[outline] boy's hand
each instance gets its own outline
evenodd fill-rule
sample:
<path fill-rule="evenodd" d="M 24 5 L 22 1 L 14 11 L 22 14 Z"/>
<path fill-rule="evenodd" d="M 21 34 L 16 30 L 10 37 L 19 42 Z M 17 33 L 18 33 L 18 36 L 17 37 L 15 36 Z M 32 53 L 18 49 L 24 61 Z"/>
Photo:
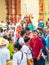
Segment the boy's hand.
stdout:
<path fill-rule="evenodd" d="M 37 60 L 40 60 L 40 57 L 38 55 Z"/>

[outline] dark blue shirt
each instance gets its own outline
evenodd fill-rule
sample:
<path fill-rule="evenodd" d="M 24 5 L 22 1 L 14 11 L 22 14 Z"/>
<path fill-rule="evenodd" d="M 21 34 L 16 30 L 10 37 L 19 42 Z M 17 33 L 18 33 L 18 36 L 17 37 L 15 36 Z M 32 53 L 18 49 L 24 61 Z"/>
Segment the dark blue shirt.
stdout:
<path fill-rule="evenodd" d="M 43 50 L 41 51 L 45 54 L 43 55 L 47 55 L 46 48 L 46 41 L 44 37 L 41 37 L 42 42 L 44 46 Z"/>

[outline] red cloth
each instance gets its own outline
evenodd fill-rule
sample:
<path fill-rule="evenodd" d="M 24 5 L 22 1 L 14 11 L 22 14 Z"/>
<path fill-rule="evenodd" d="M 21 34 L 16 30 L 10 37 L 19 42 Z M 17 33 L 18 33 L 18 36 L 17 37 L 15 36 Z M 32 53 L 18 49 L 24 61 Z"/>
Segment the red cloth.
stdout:
<path fill-rule="evenodd" d="M 20 38 L 20 32 L 17 31 L 16 34 L 16 38 Z"/>
<path fill-rule="evenodd" d="M 30 40 L 30 48 L 31 46 L 33 53 L 34 51 L 34 55 L 33 57 L 35 60 L 38 56 L 41 48 L 42 50 L 43 46 L 41 39 L 38 37 L 36 39 L 32 38 Z"/>
<path fill-rule="evenodd" d="M 33 38 L 33 36 L 32 32 L 30 32 L 29 37 L 32 38 Z"/>
<path fill-rule="evenodd" d="M 20 33 L 16 34 L 16 38 L 20 38 L 20 34 L 18 34 Z"/>

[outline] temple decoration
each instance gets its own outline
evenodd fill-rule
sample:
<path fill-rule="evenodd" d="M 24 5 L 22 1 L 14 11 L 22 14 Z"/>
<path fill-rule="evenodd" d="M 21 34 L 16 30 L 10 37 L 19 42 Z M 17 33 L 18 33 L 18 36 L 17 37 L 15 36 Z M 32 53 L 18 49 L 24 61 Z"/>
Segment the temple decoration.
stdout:
<path fill-rule="evenodd" d="M 44 20 L 46 21 L 49 17 L 49 0 L 44 0 Z"/>
<path fill-rule="evenodd" d="M 17 16 L 18 14 L 21 18 L 21 0 L 5 0 L 6 4 L 6 9 L 7 13 L 6 14 L 6 18 L 7 18 L 9 22 L 15 22 L 13 23 L 17 22 Z"/>
<path fill-rule="evenodd" d="M 39 0 L 39 20 L 40 18 L 44 19 L 44 0 Z"/>

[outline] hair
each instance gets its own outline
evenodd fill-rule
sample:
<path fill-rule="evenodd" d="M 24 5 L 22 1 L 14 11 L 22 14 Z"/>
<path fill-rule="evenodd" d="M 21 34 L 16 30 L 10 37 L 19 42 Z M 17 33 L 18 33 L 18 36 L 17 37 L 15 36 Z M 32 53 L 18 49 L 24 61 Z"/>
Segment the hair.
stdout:
<path fill-rule="evenodd" d="M 3 31 L 3 29 L 1 27 L 0 30 L 1 34 Z"/>
<path fill-rule="evenodd" d="M 25 35 L 24 41 L 25 43 L 29 41 L 30 39 L 30 37 L 26 36 Z"/>
<path fill-rule="evenodd" d="M 37 32 L 38 34 L 38 31 L 36 30 L 31 31 L 33 32 Z"/>
<path fill-rule="evenodd" d="M 22 30 L 20 34 L 22 37 L 25 33 L 25 30 Z"/>
<path fill-rule="evenodd" d="M 41 31 L 37 34 L 40 36 L 42 36 L 42 32 Z"/>
<path fill-rule="evenodd" d="M 16 47 L 19 51 L 22 47 L 22 45 L 18 43 L 20 42 L 15 42 L 14 47 L 15 49 Z"/>
<path fill-rule="evenodd" d="M 39 27 L 36 29 L 43 32 L 43 28 L 41 27 L 42 28 Z"/>
<path fill-rule="evenodd" d="M 13 39 L 10 37 L 8 37 L 8 41 L 11 41 Z"/>
<path fill-rule="evenodd" d="M 30 30 L 27 26 L 25 30 L 29 30 L 28 31 Z"/>

